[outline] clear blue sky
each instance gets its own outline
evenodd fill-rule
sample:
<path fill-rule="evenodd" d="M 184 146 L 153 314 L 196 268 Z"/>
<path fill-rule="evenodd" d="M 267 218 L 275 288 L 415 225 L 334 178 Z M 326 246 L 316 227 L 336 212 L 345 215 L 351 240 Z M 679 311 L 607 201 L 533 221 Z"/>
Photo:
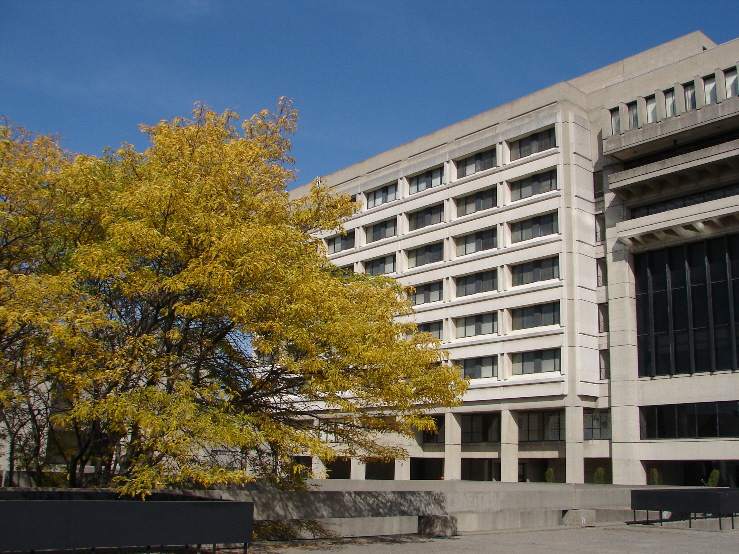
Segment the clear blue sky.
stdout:
<path fill-rule="evenodd" d="M 0 0 L 0 113 L 33 131 L 60 133 L 68 150 L 99 155 L 106 146 L 118 147 L 124 140 L 143 150 L 148 144 L 137 125 L 187 115 L 198 100 L 218 110 L 233 109 L 243 117 L 265 108 L 273 109 L 279 96 L 292 97 L 300 114 L 299 129 L 292 145 L 301 184 L 531 92 L 584 73 L 695 30 L 701 30 L 718 44 L 739 37 L 739 1 L 719 0 L 701 4 L 678 0 L 606 1 L 530 0 L 288 0 L 72 1 Z"/>

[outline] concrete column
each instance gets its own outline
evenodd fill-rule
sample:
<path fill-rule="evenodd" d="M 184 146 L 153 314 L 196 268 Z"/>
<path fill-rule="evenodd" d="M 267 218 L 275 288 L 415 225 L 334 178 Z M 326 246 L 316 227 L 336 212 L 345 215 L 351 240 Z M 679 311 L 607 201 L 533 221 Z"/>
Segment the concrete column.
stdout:
<path fill-rule="evenodd" d="M 314 475 L 318 478 L 326 478 L 326 468 L 322 460 L 316 456 L 312 456 L 312 466 L 311 468 Z"/>
<path fill-rule="evenodd" d="M 518 445 L 518 428 L 517 413 L 510 410 L 506 409 L 501 411 L 501 449 L 500 453 L 501 463 L 501 481 L 506 482 L 518 482 L 518 462 L 519 458 Z"/>
<path fill-rule="evenodd" d="M 410 458 L 402 460 L 400 459 L 395 459 L 395 480 L 401 481 L 410 480 Z"/>
<path fill-rule="evenodd" d="M 506 182 L 501 182 L 497 184 L 497 205 L 502 206 L 506 205 L 510 203 L 509 190 Z"/>
<path fill-rule="evenodd" d="M 704 84 L 702 76 L 695 76 L 694 81 L 695 86 L 696 102 L 696 109 L 699 109 L 705 106 L 705 91 Z"/>
<path fill-rule="evenodd" d="M 618 107 L 619 111 L 621 131 L 622 133 L 630 130 L 628 112 L 628 106 L 624 103 L 619 103 Z"/>
<path fill-rule="evenodd" d="M 510 265 L 499 266 L 497 275 L 498 279 L 498 291 L 504 291 L 510 289 L 512 286 L 512 271 Z"/>
<path fill-rule="evenodd" d="M 397 198 L 404 198 L 409 195 L 408 190 L 408 181 L 406 177 L 402 177 L 398 179 L 397 186 Z"/>
<path fill-rule="evenodd" d="M 603 108 L 601 111 L 601 120 L 602 138 L 605 139 L 613 135 L 612 128 L 611 117 L 611 113 L 609 109 Z"/>
<path fill-rule="evenodd" d="M 612 422 L 618 422 L 617 426 L 612 424 L 612 445 L 611 449 L 613 478 L 613 484 L 636 485 L 647 485 L 647 475 L 641 460 L 640 450 L 634 436 L 638 431 L 639 413 L 639 406 L 612 406 L 611 411 Z"/>
<path fill-rule="evenodd" d="M 715 76 L 717 96 L 717 101 L 720 103 L 726 100 L 726 95 L 725 76 L 723 70 L 717 69 L 715 71 Z"/>
<path fill-rule="evenodd" d="M 663 90 L 659 89 L 655 91 L 655 96 L 657 116 L 657 121 L 661 121 L 666 119 L 665 95 Z"/>
<path fill-rule="evenodd" d="M 352 480 L 364 480 L 365 478 L 366 465 L 360 462 L 359 458 L 351 457 L 350 478 Z"/>
<path fill-rule="evenodd" d="M 448 412 L 444 415 L 445 423 L 444 480 L 461 480 L 461 434 L 460 415 Z"/>
<path fill-rule="evenodd" d="M 509 145 L 506 141 L 502 141 L 504 142 L 498 143 L 496 156 L 497 154 L 500 166 L 504 165 L 510 162 L 510 149 Z"/>
<path fill-rule="evenodd" d="M 675 83 L 674 87 L 675 95 L 675 100 L 677 116 L 686 112 L 686 105 L 685 100 L 684 89 L 683 85 L 679 83 Z"/>
<path fill-rule="evenodd" d="M 637 107 L 638 127 L 643 127 L 647 122 L 646 103 L 646 99 L 643 97 L 638 97 L 636 101 L 637 103 Z"/>
<path fill-rule="evenodd" d="M 565 409 L 565 429 L 566 483 L 584 483 L 584 461 L 583 456 L 584 452 L 583 441 L 583 410 L 582 406 L 567 406 Z"/>

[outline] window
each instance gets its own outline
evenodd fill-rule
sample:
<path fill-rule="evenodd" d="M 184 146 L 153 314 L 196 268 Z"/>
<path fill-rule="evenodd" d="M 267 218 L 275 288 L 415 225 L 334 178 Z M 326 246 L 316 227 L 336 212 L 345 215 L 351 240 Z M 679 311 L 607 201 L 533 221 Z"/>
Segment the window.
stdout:
<path fill-rule="evenodd" d="M 739 183 L 722 187 L 671 199 L 631 209 L 631 217 L 632 219 L 646 216 L 684 207 L 702 203 L 717 199 L 739 195 Z"/>
<path fill-rule="evenodd" d="M 560 348 L 526 352 L 511 354 L 513 375 L 520 375 L 550 372 L 560 372 Z"/>
<path fill-rule="evenodd" d="M 408 251 L 408 267 L 411 268 L 441 261 L 443 260 L 443 243 L 434 243 L 436 244 L 425 245 L 421 247 L 414 249 Z"/>
<path fill-rule="evenodd" d="M 444 443 L 444 429 L 445 431 L 444 422 L 445 418 L 442 416 L 433 416 L 436 426 L 436 431 L 424 431 L 422 434 L 422 442 L 425 444 Z"/>
<path fill-rule="evenodd" d="M 721 402 L 710 402 L 664 405 L 646 406 L 640 407 L 640 432 L 642 440 L 656 439 L 711 438 L 739 438 L 739 401 L 723 401 Z"/>
<path fill-rule="evenodd" d="M 597 287 L 607 286 L 607 263 L 606 258 L 596 258 L 597 280 Z"/>
<path fill-rule="evenodd" d="M 409 178 L 409 189 L 410 195 L 442 184 L 443 180 L 443 167 L 439 167 Z"/>
<path fill-rule="evenodd" d="M 627 104 L 628 121 L 628 125 L 629 129 L 635 129 L 639 127 L 639 123 L 637 102 L 632 102 Z"/>
<path fill-rule="evenodd" d="M 437 282 L 429 283 L 415 287 L 415 292 L 410 295 L 410 299 L 413 305 L 417 305 L 440 301 L 443 299 L 443 284 L 442 280 Z"/>
<path fill-rule="evenodd" d="M 430 225 L 442 222 L 443 220 L 444 209 L 443 204 L 439 204 L 414 212 L 408 214 L 409 228 L 410 231 L 416 230 Z"/>
<path fill-rule="evenodd" d="M 513 330 L 519 330 L 543 326 L 560 325 L 560 304 L 558 300 L 557 302 L 536 305 L 512 310 L 512 326 Z"/>
<path fill-rule="evenodd" d="M 695 86 L 693 82 L 683 84 L 683 86 L 686 110 L 691 110 L 696 109 L 696 101 Z"/>
<path fill-rule="evenodd" d="M 395 272 L 395 253 L 390 255 L 365 262 L 365 272 L 374 276 Z"/>
<path fill-rule="evenodd" d="M 737 68 L 732 68 L 724 71 L 725 81 L 726 94 L 726 98 L 734 97 L 739 95 L 739 82 L 737 79 Z"/>
<path fill-rule="evenodd" d="M 547 214 L 511 224 L 511 237 L 513 243 L 558 233 L 558 225 L 557 212 Z"/>
<path fill-rule="evenodd" d="M 620 109 L 617 107 L 610 110 L 611 126 L 612 134 L 617 135 L 621 133 L 620 113 Z"/>
<path fill-rule="evenodd" d="M 490 169 L 496 166 L 496 150 L 495 148 L 470 156 L 456 162 L 457 168 L 457 178 L 459 179 L 474 174 L 474 173 Z"/>
<path fill-rule="evenodd" d="M 501 477 L 501 464 L 492 459 L 480 458 L 461 458 L 461 480 L 472 481 L 500 481 Z"/>
<path fill-rule="evenodd" d="M 497 206 L 497 189 L 494 187 L 457 199 L 456 201 L 457 209 L 457 216 L 460 217 L 480 211 L 492 208 Z"/>
<path fill-rule="evenodd" d="M 328 252 L 330 254 L 353 248 L 355 244 L 355 231 L 351 230 L 346 232 L 344 235 L 333 237 L 326 240 Z"/>
<path fill-rule="evenodd" d="M 367 203 L 367 208 L 371 208 L 393 201 L 397 199 L 397 183 L 393 183 L 376 190 L 366 193 Z"/>
<path fill-rule="evenodd" d="M 610 423 L 610 410 L 588 409 L 583 409 L 583 422 L 584 440 L 602 440 L 611 438 Z"/>
<path fill-rule="evenodd" d="M 457 338 L 464 338 L 482 335 L 497 333 L 497 313 L 481 314 L 460 318 L 455 320 L 456 328 L 456 334 Z"/>
<path fill-rule="evenodd" d="M 605 380 L 610 378 L 610 354 L 609 350 L 599 350 L 599 365 L 600 379 Z"/>
<path fill-rule="evenodd" d="M 511 200 L 513 201 L 539 194 L 557 189 L 556 169 L 539 174 L 530 176 L 520 180 L 516 181 L 510 183 L 511 195 Z"/>
<path fill-rule="evenodd" d="M 596 225 L 595 234 L 595 242 L 601 242 L 605 241 L 606 237 L 606 223 L 604 214 L 595 214 L 595 227 Z"/>
<path fill-rule="evenodd" d="M 423 333 L 427 333 L 431 334 L 435 338 L 442 340 L 443 338 L 443 321 L 435 321 L 437 322 L 432 322 L 420 324 L 417 325 L 418 332 Z"/>
<path fill-rule="evenodd" d="M 479 293 L 497 290 L 497 270 L 493 270 L 469 275 L 456 278 L 456 296 L 461 297 Z"/>
<path fill-rule="evenodd" d="M 498 359 L 496 355 L 462 360 L 458 363 L 463 367 L 463 376 L 471 379 L 490 378 L 497 377 L 498 373 Z"/>
<path fill-rule="evenodd" d="M 561 441 L 565 440 L 565 417 L 563 411 L 548 411 L 546 412 L 519 412 L 518 416 L 519 426 L 519 442 Z"/>
<path fill-rule="evenodd" d="M 646 123 L 653 123 L 657 121 L 656 99 L 654 95 L 645 98 L 646 108 Z"/>
<path fill-rule="evenodd" d="M 600 303 L 597 305 L 598 309 L 598 332 L 603 333 L 608 332 L 609 328 L 609 311 L 607 303 Z"/>
<path fill-rule="evenodd" d="M 636 287 L 637 344 L 639 375 L 643 377 L 662 375 L 701 373 L 738 369 L 737 356 L 739 325 L 739 234 L 634 255 L 634 274 Z"/>
<path fill-rule="evenodd" d="M 497 246 L 497 230 L 492 228 L 456 238 L 457 252 L 457 256 L 460 256 L 486 250 L 492 249 Z"/>
<path fill-rule="evenodd" d="M 714 75 L 710 75 L 703 78 L 704 90 L 704 104 L 707 105 L 715 103 L 718 101 L 717 96 L 716 81 Z"/>
<path fill-rule="evenodd" d="M 675 116 L 677 113 L 677 108 L 675 100 L 675 94 L 674 89 L 669 89 L 664 91 L 665 103 L 665 112 L 667 117 Z"/>
<path fill-rule="evenodd" d="M 512 270 L 514 286 L 518 286 L 535 282 L 559 278 L 559 271 L 558 256 L 537 260 L 530 262 L 513 266 Z"/>
<path fill-rule="evenodd" d="M 593 183 L 594 197 L 596 200 L 604 198 L 604 189 L 603 185 L 604 183 L 603 174 L 603 170 L 593 172 Z"/>
<path fill-rule="evenodd" d="M 510 157 L 512 161 L 552 148 L 556 147 L 555 128 L 550 129 L 533 134 L 510 143 Z"/>
<path fill-rule="evenodd" d="M 501 418 L 499 413 L 487 413 L 485 414 L 465 414 L 460 416 L 461 436 L 461 443 L 479 443 L 500 442 Z"/>
<path fill-rule="evenodd" d="M 389 237 L 396 236 L 397 232 L 396 218 L 395 218 L 377 223 L 366 228 L 366 242 L 369 243 L 384 239 Z"/>

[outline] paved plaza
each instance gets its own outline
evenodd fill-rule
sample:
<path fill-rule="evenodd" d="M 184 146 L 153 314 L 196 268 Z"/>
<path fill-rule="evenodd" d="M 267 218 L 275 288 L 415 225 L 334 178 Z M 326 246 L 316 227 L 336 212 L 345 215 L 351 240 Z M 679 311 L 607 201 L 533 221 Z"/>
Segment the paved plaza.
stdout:
<path fill-rule="evenodd" d="M 637 526 L 609 526 L 607 527 L 503 531 L 467 534 L 448 539 L 412 536 L 378 539 L 357 539 L 345 542 L 335 541 L 298 542 L 287 545 L 264 543 L 252 545 L 248 552 L 256 554 L 298 554 L 302 553 L 351 554 L 429 554 L 433 553 L 464 554 L 478 553 L 491 554 L 566 554 L 573 553 L 606 554 L 650 552 L 648 553 L 693 554 L 712 553 L 739 554 L 739 530 L 719 532 Z"/>

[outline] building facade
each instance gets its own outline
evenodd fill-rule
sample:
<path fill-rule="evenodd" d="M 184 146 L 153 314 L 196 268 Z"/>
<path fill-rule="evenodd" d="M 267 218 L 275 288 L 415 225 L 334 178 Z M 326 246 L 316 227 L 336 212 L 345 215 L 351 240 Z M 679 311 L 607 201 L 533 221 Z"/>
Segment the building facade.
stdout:
<path fill-rule="evenodd" d="M 393 276 L 416 291 L 411 295 L 419 328 L 440 338 L 451 359 L 471 381 L 461 406 L 436 410 L 439 434 L 420 434 L 406 446 L 411 458 L 380 468 L 346 459 L 333 476 L 367 478 L 585 482 L 699 484 L 713 468 L 720 469 L 722 483 L 736 484 L 739 455 L 739 99 L 737 75 L 739 39 L 718 46 L 699 31 L 574 79 L 546 88 L 329 175 L 323 181 L 334 190 L 355 196 L 363 208 L 347 222 L 345 235 L 325 238 L 332 262 L 355 271 Z"/>

